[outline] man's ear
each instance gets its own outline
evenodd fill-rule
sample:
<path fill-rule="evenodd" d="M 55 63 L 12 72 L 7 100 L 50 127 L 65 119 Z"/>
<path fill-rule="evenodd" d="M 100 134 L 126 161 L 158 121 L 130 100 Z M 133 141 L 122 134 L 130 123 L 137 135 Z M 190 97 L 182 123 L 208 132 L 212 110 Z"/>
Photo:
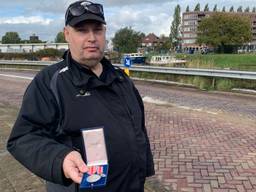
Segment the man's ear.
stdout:
<path fill-rule="evenodd" d="M 69 42 L 69 31 L 68 26 L 65 26 L 63 30 L 64 36 L 66 41 Z"/>

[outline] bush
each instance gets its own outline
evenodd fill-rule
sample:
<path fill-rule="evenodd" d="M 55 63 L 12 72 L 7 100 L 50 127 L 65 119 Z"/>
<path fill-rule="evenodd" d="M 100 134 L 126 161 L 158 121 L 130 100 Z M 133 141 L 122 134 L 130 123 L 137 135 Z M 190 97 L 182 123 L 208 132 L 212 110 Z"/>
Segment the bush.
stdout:
<path fill-rule="evenodd" d="M 56 49 L 50 48 L 46 48 L 48 49 L 37 50 L 39 51 L 35 52 L 36 56 L 40 58 L 45 57 L 61 57 L 63 53 L 60 51 Z"/>
<path fill-rule="evenodd" d="M 30 53 L 0 53 L 0 59 L 7 60 L 31 60 L 31 58 L 35 55 L 33 55 Z"/>
<path fill-rule="evenodd" d="M 201 90 L 207 90 L 212 89 L 212 78 L 203 77 L 199 78 L 201 79 L 199 87 Z"/>
<path fill-rule="evenodd" d="M 230 89 L 234 88 L 234 84 L 232 80 L 230 79 L 218 79 L 216 82 L 216 89 L 219 90 L 223 91 L 232 90 Z"/>
<path fill-rule="evenodd" d="M 42 57 L 44 57 L 59 58 L 63 55 L 63 51 L 51 48 L 46 48 L 48 49 L 43 49 L 35 52 L 31 52 L 27 53 L 28 52 L 22 53 L 0 53 L 0 59 L 5 60 L 41 60 Z"/>

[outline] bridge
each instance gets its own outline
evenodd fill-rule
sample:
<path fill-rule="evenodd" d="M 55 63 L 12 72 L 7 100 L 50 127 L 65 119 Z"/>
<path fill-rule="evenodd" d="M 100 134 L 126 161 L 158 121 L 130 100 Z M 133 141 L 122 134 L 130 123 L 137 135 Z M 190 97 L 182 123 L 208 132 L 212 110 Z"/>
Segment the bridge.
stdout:
<path fill-rule="evenodd" d="M 39 50 L 48 48 L 52 48 L 60 50 L 64 50 L 68 49 L 68 43 L 29 43 L 27 44 L 0 44 L 0 52 L 6 53 L 9 52 L 15 53 L 30 52 L 34 52 Z"/>

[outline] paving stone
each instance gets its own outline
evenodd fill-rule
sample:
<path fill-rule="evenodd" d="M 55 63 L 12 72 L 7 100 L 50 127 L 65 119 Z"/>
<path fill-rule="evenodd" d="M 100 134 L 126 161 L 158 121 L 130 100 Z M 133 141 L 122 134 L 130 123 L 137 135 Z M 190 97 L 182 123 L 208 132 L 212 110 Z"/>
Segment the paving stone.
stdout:
<path fill-rule="evenodd" d="M 151 103 L 145 102 L 146 125 L 154 157 L 156 176 L 148 179 L 145 185 L 145 192 L 169 191 L 176 192 L 186 191 L 205 192 L 221 192 L 256 191 L 256 131 L 255 127 L 256 121 L 256 97 L 247 96 L 219 94 L 195 91 L 157 85 L 148 86 L 148 84 L 137 84 L 142 96 L 150 96 L 156 99 L 162 99 L 173 104 L 168 106 L 162 105 L 156 105 Z M 43 181 L 29 172 L 20 165 L 6 152 L 5 148 L 6 140 L 20 104 L 22 96 L 28 81 L 19 81 L 11 79 L 6 80 L 0 77 L 0 125 L 1 129 L 0 138 L 0 191 L 12 192 L 27 191 L 44 191 Z M 178 106 L 181 104 L 190 108 L 182 108 Z M 216 114 L 208 113 L 205 111 L 215 111 Z M 11 110 L 5 111 L 3 105 Z M 203 111 L 195 110 L 200 107 Z M 15 173 L 19 170 L 18 174 Z"/>

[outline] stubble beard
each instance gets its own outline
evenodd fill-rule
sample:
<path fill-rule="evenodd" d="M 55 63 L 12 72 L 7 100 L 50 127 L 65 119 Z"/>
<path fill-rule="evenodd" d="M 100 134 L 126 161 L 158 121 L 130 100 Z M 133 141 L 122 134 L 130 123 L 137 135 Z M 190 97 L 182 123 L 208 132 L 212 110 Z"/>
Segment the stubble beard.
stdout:
<path fill-rule="evenodd" d="M 79 63 L 83 65 L 87 68 L 92 69 L 96 67 L 100 62 L 104 56 L 104 52 L 102 51 L 100 51 L 100 56 L 98 57 L 92 58 L 88 58 L 84 57 L 81 59 L 81 63 Z"/>

